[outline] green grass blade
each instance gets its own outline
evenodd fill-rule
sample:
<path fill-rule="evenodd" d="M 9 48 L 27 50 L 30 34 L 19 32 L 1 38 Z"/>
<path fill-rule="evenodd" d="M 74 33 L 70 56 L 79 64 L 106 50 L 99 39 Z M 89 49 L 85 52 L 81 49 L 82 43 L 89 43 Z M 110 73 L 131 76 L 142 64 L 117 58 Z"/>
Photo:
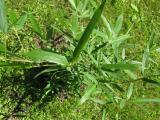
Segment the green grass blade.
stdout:
<path fill-rule="evenodd" d="M 103 70 L 109 70 L 113 69 L 118 70 L 134 70 L 138 68 L 139 67 L 135 64 L 122 64 L 118 63 L 120 64 L 104 64 L 102 67 Z"/>
<path fill-rule="evenodd" d="M 26 57 L 27 57 L 31 60 L 36 63 L 40 63 L 45 62 L 54 63 L 64 66 L 68 64 L 68 62 L 65 56 L 55 53 L 53 53 L 53 52 L 40 49 L 35 49 L 37 50 L 34 50 L 30 52 L 24 53 L 23 56 Z"/>
<path fill-rule="evenodd" d="M 75 63 L 80 55 L 81 52 L 85 46 L 88 41 L 91 34 L 97 23 L 101 17 L 102 12 L 106 2 L 106 0 L 104 0 L 100 6 L 95 12 L 87 27 L 84 32 L 81 38 L 80 39 L 80 40 L 73 53 L 73 56 L 71 62 L 74 63 Z"/>
<path fill-rule="evenodd" d="M 8 31 L 8 26 L 6 13 L 5 6 L 5 1 L 4 0 L 0 0 L 0 29 L 3 33 L 7 33 Z"/>

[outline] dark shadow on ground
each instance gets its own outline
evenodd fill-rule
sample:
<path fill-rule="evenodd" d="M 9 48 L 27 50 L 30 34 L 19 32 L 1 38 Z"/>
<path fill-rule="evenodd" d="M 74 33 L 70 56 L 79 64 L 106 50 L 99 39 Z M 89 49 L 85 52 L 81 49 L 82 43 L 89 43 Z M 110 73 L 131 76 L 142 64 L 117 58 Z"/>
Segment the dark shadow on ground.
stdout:
<path fill-rule="evenodd" d="M 3 98 L 6 99 L 10 99 L 10 103 L 14 103 L 14 106 L 11 107 L 6 105 L 3 107 L 10 107 L 10 110 L 8 110 L 8 113 L 2 113 L 0 114 L 4 116 L 4 119 L 8 119 L 12 116 L 19 117 L 23 117 L 27 111 L 31 106 L 36 105 L 39 110 L 56 96 L 58 95 L 62 101 L 68 98 L 71 94 L 78 93 L 77 91 L 79 87 L 80 83 L 75 75 L 65 69 L 57 70 L 47 73 L 41 75 L 35 78 L 36 75 L 49 67 L 42 67 L 37 67 L 29 69 L 24 69 L 22 74 L 22 72 L 18 74 L 13 71 L 11 75 L 6 75 L 9 73 L 2 73 L 3 75 L 3 80 L 0 80 L 0 91 L 3 96 L 7 96 Z"/>

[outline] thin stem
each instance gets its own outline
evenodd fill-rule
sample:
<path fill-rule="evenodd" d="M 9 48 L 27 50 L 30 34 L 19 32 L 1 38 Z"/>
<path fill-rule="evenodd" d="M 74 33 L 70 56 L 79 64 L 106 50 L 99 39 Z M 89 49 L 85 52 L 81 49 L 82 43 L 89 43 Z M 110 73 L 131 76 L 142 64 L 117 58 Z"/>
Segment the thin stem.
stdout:
<path fill-rule="evenodd" d="M 22 48 L 23 51 L 24 47 L 18 34 L 18 32 L 14 27 L 13 29 L 15 32 L 15 34 Z"/>
<path fill-rule="evenodd" d="M 150 75 L 143 77 L 138 78 L 135 80 L 131 80 L 122 82 L 122 83 L 126 83 L 135 82 L 141 81 L 145 78 L 153 77 L 160 76 L 160 74 L 156 74 L 154 75 Z"/>
<path fill-rule="evenodd" d="M 5 63 L 7 60 L 7 45 L 8 35 L 5 35 Z"/>

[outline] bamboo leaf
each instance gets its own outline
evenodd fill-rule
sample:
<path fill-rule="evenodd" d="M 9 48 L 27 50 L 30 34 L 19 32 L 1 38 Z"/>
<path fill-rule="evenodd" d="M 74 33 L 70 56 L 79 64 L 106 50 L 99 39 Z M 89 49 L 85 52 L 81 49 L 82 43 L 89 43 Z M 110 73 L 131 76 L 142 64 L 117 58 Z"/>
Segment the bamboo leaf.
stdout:
<path fill-rule="evenodd" d="M 0 0 L 0 29 L 3 33 L 7 33 L 8 31 L 8 26 L 6 12 L 5 5 L 5 1 L 4 0 Z"/>
<path fill-rule="evenodd" d="M 53 53 L 53 52 L 40 49 L 35 49 L 37 50 L 34 50 L 30 52 L 24 53 L 23 56 L 26 57 L 27 57 L 31 60 L 36 63 L 40 63 L 44 62 L 55 63 L 60 65 L 64 65 L 63 66 L 68 64 L 68 62 L 65 56 L 55 53 Z"/>
<path fill-rule="evenodd" d="M 74 63 L 75 63 L 80 55 L 81 52 L 87 43 L 92 32 L 100 18 L 104 7 L 106 2 L 106 0 L 103 0 L 102 4 L 100 6 L 95 12 L 87 27 L 84 32 L 81 38 L 80 39 L 80 40 L 73 53 L 73 56 L 71 62 Z"/>

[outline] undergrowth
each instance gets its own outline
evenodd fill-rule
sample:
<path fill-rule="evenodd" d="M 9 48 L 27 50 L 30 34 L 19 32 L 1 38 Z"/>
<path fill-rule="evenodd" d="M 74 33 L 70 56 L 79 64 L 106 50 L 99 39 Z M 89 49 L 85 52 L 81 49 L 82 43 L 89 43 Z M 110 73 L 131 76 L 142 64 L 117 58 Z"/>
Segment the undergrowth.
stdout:
<path fill-rule="evenodd" d="M 130 120 L 141 120 L 145 119 L 152 120 L 158 120 L 160 116 L 159 106 L 160 100 L 159 92 L 160 80 L 159 68 L 160 62 L 159 56 L 160 50 L 159 45 L 159 8 L 160 2 L 155 0 L 148 1 L 140 0 L 136 0 L 132 1 L 128 0 L 104 0 L 100 1 L 92 0 L 70 0 L 66 1 L 60 0 L 45 1 L 41 0 L 30 0 L 26 1 L 15 0 L 11 0 L 4 2 L 4 0 L 0 0 L 0 91 L 0 119 L 22 119 L 26 120 L 35 119 L 45 120 L 60 119 L 68 120 L 72 119 L 79 120 L 100 120 L 113 119 L 117 120 L 121 119 Z"/>

